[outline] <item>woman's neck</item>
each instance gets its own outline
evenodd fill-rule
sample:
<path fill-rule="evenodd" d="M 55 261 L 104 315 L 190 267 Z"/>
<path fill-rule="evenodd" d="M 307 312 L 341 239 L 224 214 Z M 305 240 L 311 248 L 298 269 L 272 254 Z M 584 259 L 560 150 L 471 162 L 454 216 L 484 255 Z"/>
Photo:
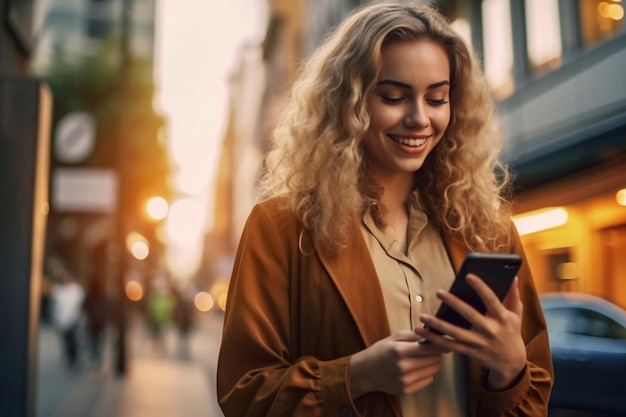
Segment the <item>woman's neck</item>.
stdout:
<path fill-rule="evenodd" d="M 377 179 L 383 190 L 382 201 L 388 212 L 406 211 L 406 205 L 409 197 L 414 188 L 415 184 L 414 176 L 400 175 L 390 176 Z"/>
<path fill-rule="evenodd" d="M 406 254 L 407 246 L 407 234 L 409 213 L 408 212 L 407 201 L 414 186 L 414 178 L 406 176 L 395 176 L 386 178 L 378 181 L 383 188 L 382 202 L 386 209 L 383 218 L 386 225 L 385 232 L 392 240 L 397 242 L 399 249 Z"/>

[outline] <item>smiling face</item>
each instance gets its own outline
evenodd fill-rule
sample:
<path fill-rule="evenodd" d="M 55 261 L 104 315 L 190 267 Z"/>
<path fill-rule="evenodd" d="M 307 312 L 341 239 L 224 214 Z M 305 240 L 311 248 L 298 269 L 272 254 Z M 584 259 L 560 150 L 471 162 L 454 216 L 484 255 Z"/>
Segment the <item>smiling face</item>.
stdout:
<path fill-rule="evenodd" d="M 412 180 L 414 172 L 421 168 L 427 156 L 441 139 L 450 121 L 450 64 L 445 48 L 428 38 L 412 41 L 397 41 L 384 46 L 382 50 L 382 65 L 379 78 L 374 91 L 367 101 L 370 118 L 370 125 L 363 144 L 375 175 L 379 182 L 400 176 Z"/>

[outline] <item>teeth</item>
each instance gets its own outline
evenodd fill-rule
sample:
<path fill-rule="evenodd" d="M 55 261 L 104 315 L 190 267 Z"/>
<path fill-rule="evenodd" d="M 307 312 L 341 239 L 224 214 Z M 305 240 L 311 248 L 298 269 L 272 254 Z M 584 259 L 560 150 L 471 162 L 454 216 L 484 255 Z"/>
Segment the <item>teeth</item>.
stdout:
<path fill-rule="evenodd" d="M 426 142 L 426 138 L 415 139 L 405 138 L 394 136 L 389 135 L 390 138 L 395 141 L 401 144 L 412 147 L 417 147 L 422 145 Z"/>

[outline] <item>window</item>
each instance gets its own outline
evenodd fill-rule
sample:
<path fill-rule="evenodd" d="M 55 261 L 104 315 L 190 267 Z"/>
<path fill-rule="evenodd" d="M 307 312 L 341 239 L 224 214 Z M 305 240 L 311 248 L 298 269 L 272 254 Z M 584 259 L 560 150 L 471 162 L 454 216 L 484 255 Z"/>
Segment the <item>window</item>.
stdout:
<path fill-rule="evenodd" d="M 622 31 L 623 27 L 624 13 L 624 9 L 621 0 L 579 0 L 581 33 L 583 45 L 590 46 L 608 38 L 615 36 Z"/>
<path fill-rule="evenodd" d="M 561 63 L 562 48 L 558 0 L 526 0 L 525 5 L 528 54 L 531 69 L 536 75 L 558 67 Z"/>
<path fill-rule="evenodd" d="M 548 325 L 549 331 L 555 333 L 567 333 L 568 329 L 568 311 L 564 309 L 547 309 L 543 311 Z"/>
<path fill-rule="evenodd" d="M 111 5 L 109 0 L 90 0 L 87 10 L 87 16 L 85 20 L 85 31 L 88 37 L 96 39 L 101 39 L 105 38 L 111 34 L 113 27 L 111 19 L 109 6 Z"/>
<path fill-rule="evenodd" d="M 586 336 L 626 340 L 626 329 L 612 319 L 596 311 L 583 308 L 557 308 L 545 310 L 545 315 L 551 331 L 557 333 L 568 333 L 577 335 Z"/>
<path fill-rule="evenodd" d="M 623 333 L 618 330 L 622 327 L 612 319 L 596 311 L 585 309 L 579 309 L 576 314 L 579 326 L 575 329 L 573 329 L 575 333 L 588 336 L 607 338 L 619 338 Z"/>
<path fill-rule="evenodd" d="M 496 98 L 503 98 L 511 94 L 515 88 L 513 70 L 513 49 L 510 5 L 509 0 L 484 0 L 482 4 L 483 26 L 483 34 L 485 75 L 491 87 Z"/>

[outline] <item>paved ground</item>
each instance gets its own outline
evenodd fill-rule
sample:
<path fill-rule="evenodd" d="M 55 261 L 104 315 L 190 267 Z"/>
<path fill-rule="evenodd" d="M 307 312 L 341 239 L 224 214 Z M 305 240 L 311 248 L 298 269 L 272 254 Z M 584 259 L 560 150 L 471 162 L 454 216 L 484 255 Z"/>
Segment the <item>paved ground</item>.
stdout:
<path fill-rule="evenodd" d="M 223 417 L 215 398 L 215 376 L 217 356 L 221 337 L 221 316 L 212 314 L 200 315 L 195 331 L 189 337 L 188 351 L 184 349 L 174 328 L 167 329 L 159 343 L 155 342 L 141 320 L 136 317 L 129 323 L 128 336 L 128 371 L 124 377 L 116 376 L 114 370 L 113 341 L 114 333 L 109 331 L 101 365 L 90 363 L 85 354 L 81 359 L 81 365 L 75 370 L 66 369 L 62 361 L 58 335 L 48 326 L 42 324 L 39 334 L 39 355 L 37 389 L 37 417 L 168 417 L 176 416 L 197 417 Z"/>

